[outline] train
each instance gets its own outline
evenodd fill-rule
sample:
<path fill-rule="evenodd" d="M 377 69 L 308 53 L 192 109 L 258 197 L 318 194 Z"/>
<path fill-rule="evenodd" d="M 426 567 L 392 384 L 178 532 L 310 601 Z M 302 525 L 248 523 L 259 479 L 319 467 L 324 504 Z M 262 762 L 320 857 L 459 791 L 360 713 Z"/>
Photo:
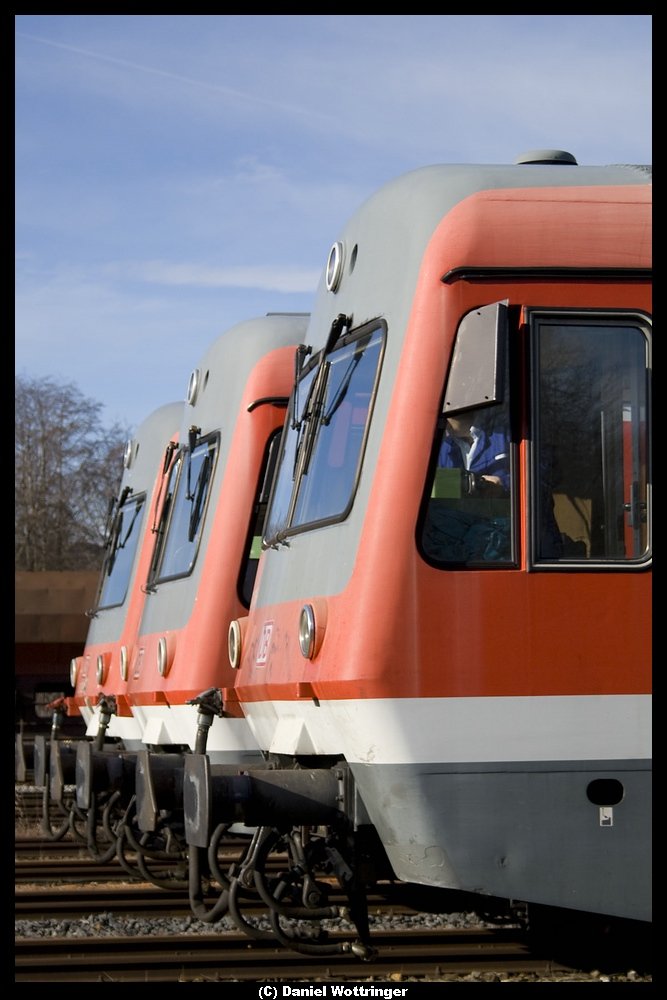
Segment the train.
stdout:
<path fill-rule="evenodd" d="M 101 571 L 95 574 L 96 585 L 88 605 L 86 641 L 71 652 L 68 666 L 70 691 L 54 705 L 54 723 L 51 734 L 37 734 L 34 747 L 34 784 L 44 790 L 41 823 L 44 834 L 59 838 L 83 825 L 83 819 L 70 804 L 65 807 L 65 787 L 74 782 L 76 753 L 79 743 L 89 740 L 100 749 L 105 743 L 130 749 L 140 743 L 140 731 L 128 708 L 125 695 L 129 652 L 137 627 L 144 595 L 142 589 L 152 548 L 153 533 L 164 499 L 162 485 L 173 449 L 169 441 L 179 430 L 183 403 L 173 402 L 162 406 L 145 418 L 125 446 L 118 495 L 111 499 L 105 529 L 104 552 Z M 82 732 L 72 735 L 64 723 L 73 719 L 81 720 Z M 51 819 L 54 808 L 57 815 L 55 826 Z"/>
<path fill-rule="evenodd" d="M 136 847 L 149 842 L 163 816 L 187 857 L 194 913 L 201 915 L 201 873 L 221 885 L 210 920 L 229 912 L 250 938 L 269 936 L 301 954 L 374 956 L 368 896 L 386 881 L 429 892 L 448 906 L 454 897 L 519 904 L 535 915 L 548 911 L 627 922 L 643 931 L 651 922 L 651 584 L 652 170 L 642 165 L 581 166 L 567 150 L 543 149 L 520 154 L 512 164 L 441 164 L 416 169 L 385 184 L 356 211 L 329 248 L 311 312 L 291 350 L 291 373 L 261 528 L 261 549 L 242 611 L 230 611 L 219 578 L 185 572 L 161 622 L 147 631 L 169 679 L 178 655 L 195 665 L 174 685 L 220 722 L 243 720 L 253 751 L 247 760 L 218 756 L 197 733 L 192 711 L 173 754 L 164 717 L 135 760 Z M 210 638 L 211 617 L 188 615 L 202 598 L 227 619 L 227 656 Z M 249 840 L 230 870 L 221 871 L 219 847 L 232 829 L 242 827 Z M 171 697 L 154 675 L 130 710 L 137 715 Z M 261 929 L 248 912 L 260 900 L 272 930 Z M 354 930 L 342 940 L 328 932 L 334 922 Z M 245 476 L 242 450 L 234 457 L 238 485 Z M 332 885 L 347 895 L 344 908 L 333 902 Z"/>
<path fill-rule="evenodd" d="M 357 905 L 374 858 L 385 858 L 394 877 L 410 884 L 639 921 L 651 919 L 651 507 L 650 502 L 651 170 L 632 166 L 582 166 L 566 151 L 537 150 L 506 166 L 433 165 L 387 183 L 356 212 L 331 247 L 314 302 L 304 360 L 293 390 L 264 533 L 264 548 L 249 614 L 231 623 L 229 641 L 236 682 L 222 698 L 240 704 L 259 745 L 276 768 L 271 777 L 218 778 L 203 756 L 188 759 L 184 793 L 188 842 L 203 843 L 215 823 L 239 816 L 266 829 L 268 846 L 253 860 L 255 881 L 269 885 L 268 859 L 276 850 L 294 848 L 292 916 L 303 916 L 299 899 L 327 866 L 354 887 Z M 483 475 L 438 464 L 451 421 L 463 416 L 479 427 L 484 449 L 504 426 L 506 444 L 490 458 L 506 460 L 507 489 L 490 489 Z M 288 890 L 267 893 L 279 924 L 289 920 Z M 293 815 L 295 825 L 321 831 L 292 841 L 283 828 Z M 295 930 L 282 936 L 294 947 L 310 948 Z M 370 947 L 363 915 L 357 948 Z"/>
<path fill-rule="evenodd" d="M 74 691 L 68 702 L 68 716 L 80 713 L 86 724 L 86 734 L 102 744 L 106 738 L 119 740 L 129 751 L 141 743 L 140 725 L 128 709 L 127 689 L 134 644 L 146 595 L 145 584 L 159 522 L 166 503 L 166 480 L 172 464 L 182 417 L 183 403 L 173 402 L 161 406 L 144 420 L 125 446 L 119 492 L 110 513 L 98 593 L 90 612 L 91 619 L 83 653 L 70 660 L 70 678 Z"/>
<path fill-rule="evenodd" d="M 137 519 L 134 506 L 148 507 L 145 494 L 136 489 L 137 467 L 123 477 L 98 601 L 83 654 L 71 661 L 75 695 L 68 700 L 68 712 L 86 715 L 87 739 L 49 744 L 49 759 L 41 771 L 51 799 L 62 805 L 66 784 L 76 784 L 76 801 L 69 810 L 70 828 L 79 833 L 97 859 L 117 856 L 136 874 L 126 855 L 143 838 L 139 871 L 148 878 L 146 854 L 162 847 L 164 796 L 152 801 L 151 838 L 133 828 L 131 803 L 136 791 L 137 754 L 143 749 L 157 752 L 140 757 L 139 781 L 151 781 L 156 768 L 177 769 L 184 751 L 206 748 L 213 761 L 260 762 L 262 757 L 244 719 L 220 711 L 213 686 L 232 676 L 226 653 L 228 620 L 248 609 L 256 569 L 271 472 L 293 379 L 294 353 L 306 330 L 305 315 L 275 313 L 237 324 L 216 339 L 189 375 L 184 403 L 162 407 L 140 430 L 125 452 L 142 455 L 141 474 L 154 493 L 147 514 Z M 169 811 L 167 836 L 173 861 L 179 837 Z M 128 545 L 129 524 L 134 547 Z"/>

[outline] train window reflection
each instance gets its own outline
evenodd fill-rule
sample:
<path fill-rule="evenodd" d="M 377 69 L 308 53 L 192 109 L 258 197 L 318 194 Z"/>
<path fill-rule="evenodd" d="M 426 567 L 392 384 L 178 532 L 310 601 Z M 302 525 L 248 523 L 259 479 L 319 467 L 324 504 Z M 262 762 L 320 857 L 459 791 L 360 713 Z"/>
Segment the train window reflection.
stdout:
<path fill-rule="evenodd" d="M 217 449 L 217 439 L 204 439 L 195 446 L 191 453 L 186 449 L 182 450 L 171 471 L 166 497 L 165 508 L 168 519 L 163 545 L 159 554 L 159 566 L 154 582 L 185 575 L 191 571 L 196 557 L 204 521 L 205 510 L 210 490 L 214 462 Z"/>
<path fill-rule="evenodd" d="M 142 530 L 146 497 L 143 493 L 131 496 L 120 505 L 113 520 L 107 541 L 107 548 L 102 573 L 102 584 L 98 608 L 108 608 L 120 605 L 125 601 L 137 549 Z"/>
<path fill-rule="evenodd" d="M 298 387 L 299 413 L 290 413 L 286 426 L 278 473 L 267 522 L 266 540 L 269 545 L 284 534 L 314 524 L 335 520 L 346 516 L 352 502 L 367 433 L 384 338 L 383 328 L 377 327 L 344 337 L 339 347 L 307 372 Z"/>

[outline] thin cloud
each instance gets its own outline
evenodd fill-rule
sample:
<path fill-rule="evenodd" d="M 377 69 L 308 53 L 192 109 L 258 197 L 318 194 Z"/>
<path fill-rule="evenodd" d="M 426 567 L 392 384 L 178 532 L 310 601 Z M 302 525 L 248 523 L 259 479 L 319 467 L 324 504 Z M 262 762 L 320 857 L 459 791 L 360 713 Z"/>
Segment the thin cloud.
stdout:
<path fill-rule="evenodd" d="M 387 180 L 429 163 L 510 163 L 524 150 L 555 146 L 572 152 L 581 163 L 646 163 L 651 157 L 651 16 L 641 15 L 15 15 L 15 365 L 30 375 L 63 374 L 126 421 L 136 424 L 175 393 L 181 397 L 192 366 L 218 333 L 237 322 L 272 311 L 308 311 L 332 243 L 354 211 Z"/>
<path fill-rule="evenodd" d="M 129 281 L 168 286 L 180 287 L 261 289 L 274 292 L 313 294 L 320 276 L 321 268 L 314 269 L 268 265 L 221 267 L 155 260 L 151 261 L 127 261 L 110 265 L 105 269 L 108 274 Z"/>

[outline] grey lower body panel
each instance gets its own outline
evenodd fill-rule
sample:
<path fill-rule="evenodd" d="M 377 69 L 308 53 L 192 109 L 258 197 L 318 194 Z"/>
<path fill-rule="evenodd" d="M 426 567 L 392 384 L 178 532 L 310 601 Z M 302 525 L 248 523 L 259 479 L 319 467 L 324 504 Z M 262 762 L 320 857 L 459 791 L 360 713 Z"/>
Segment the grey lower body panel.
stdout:
<path fill-rule="evenodd" d="M 351 764 L 358 791 L 384 845 L 397 878 L 409 882 L 641 920 L 651 920 L 651 765 L 645 761 L 548 762 L 543 763 L 374 765 Z"/>

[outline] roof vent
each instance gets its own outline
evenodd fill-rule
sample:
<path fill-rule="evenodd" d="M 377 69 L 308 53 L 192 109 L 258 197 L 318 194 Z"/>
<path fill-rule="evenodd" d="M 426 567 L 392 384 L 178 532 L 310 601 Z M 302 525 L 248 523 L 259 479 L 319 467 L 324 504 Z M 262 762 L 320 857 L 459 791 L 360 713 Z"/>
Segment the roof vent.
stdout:
<path fill-rule="evenodd" d="M 577 165 L 576 158 L 570 153 L 566 151 L 553 149 L 542 149 L 538 150 L 532 150 L 528 152 L 520 154 L 514 161 L 515 164 L 566 164 Z"/>

